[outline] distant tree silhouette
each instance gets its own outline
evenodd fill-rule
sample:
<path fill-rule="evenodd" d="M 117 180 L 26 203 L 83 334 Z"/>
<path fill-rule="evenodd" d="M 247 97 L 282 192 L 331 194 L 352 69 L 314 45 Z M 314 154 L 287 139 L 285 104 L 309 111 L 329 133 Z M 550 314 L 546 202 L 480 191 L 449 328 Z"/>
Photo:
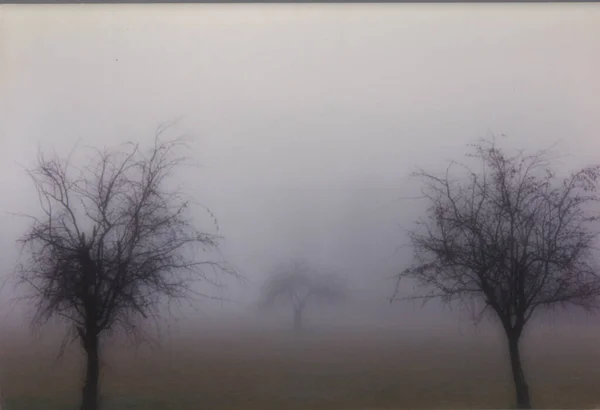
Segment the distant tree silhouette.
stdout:
<path fill-rule="evenodd" d="M 560 181 L 550 167 L 552 159 L 547 150 L 526 156 L 522 151 L 510 156 L 498 148 L 493 138 L 470 146 L 475 149 L 472 156 L 481 162 L 481 168 L 474 170 L 454 161 L 442 176 L 420 171 L 414 175 L 423 181 L 423 195 L 429 202 L 428 217 L 418 222 L 416 229 L 409 234 L 415 253 L 415 264 L 398 275 L 398 284 L 404 278 L 411 278 L 428 291 L 409 298 L 398 296 L 398 285 L 393 299 L 441 298 L 445 301 L 460 300 L 480 301 L 482 310 L 475 312 L 478 321 L 488 312 L 501 323 L 507 339 L 518 408 L 531 408 L 530 396 L 522 365 L 519 344 L 527 323 L 537 310 L 569 305 L 592 309 L 597 308 L 600 283 L 593 255 L 598 232 L 596 222 L 600 216 L 589 207 L 598 202 L 597 185 L 600 169 L 597 165 L 585 168 Z M 464 178 L 452 179 L 449 172 L 457 167 L 465 171 Z"/>
<path fill-rule="evenodd" d="M 36 168 L 28 170 L 37 190 L 42 217 L 29 216 L 34 222 L 20 241 L 29 249 L 30 258 L 18 270 L 20 283 L 27 284 L 32 292 L 28 297 L 35 308 L 34 325 L 41 325 L 54 316 L 67 321 L 70 330 L 65 341 L 66 345 L 79 338 L 86 355 L 86 373 L 81 402 L 81 410 L 96 410 L 98 406 L 98 388 L 100 367 L 99 352 L 101 336 L 119 329 L 138 340 L 143 336 L 138 326 L 138 319 L 157 318 L 160 302 L 193 296 L 192 283 L 197 280 L 213 280 L 213 275 L 223 273 L 236 274 L 222 262 L 198 259 L 203 250 L 218 250 L 218 237 L 198 230 L 192 224 L 188 210 L 189 203 L 180 192 L 170 189 L 168 179 L 185 158 L 175 155 L 176 148 L 182 146 L 182 140 L 162 141 L 160 129 L 150 150 L 143 152 L 136 144 L 126 144 L 123 150 L 94 150 L 95 156 L 82 169 L 58 157 L 46 158 L 40 152 Z"/>
<path fill-rule="evenodd" d="M 298 334 L 303 328 L 303 314 L 309 303 L 323 303 L 339 301 L 343 294 L 343 288 L 337 277 L 331 274 L 322 274 L 315 270 L 305 259 L 294 259 L 277 266 L 263 288 L 262 301 L 262 307 L 271 307 L 278 302 L 287 303 L 292 307 L 293 315 L 293 328 Z"/>

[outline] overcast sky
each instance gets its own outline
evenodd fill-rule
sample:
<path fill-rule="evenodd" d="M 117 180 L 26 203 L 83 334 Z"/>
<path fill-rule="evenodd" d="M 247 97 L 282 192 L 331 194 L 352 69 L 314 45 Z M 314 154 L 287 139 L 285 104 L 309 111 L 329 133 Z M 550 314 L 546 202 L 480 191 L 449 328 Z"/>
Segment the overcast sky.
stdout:
<path fill-rule="evenodd" d="M 38 148 L 67 153 L 78 140 L 85 144 L 109 146 L 129 140 L 150 143 L 158 124 L 178 119 L 170 135 L 193 135 L 193 156 L 203 167 L 186 172 L 182 179 L 196 198 L 215 211 L 226 239 L 225 253 L 251 279 L 258 282 L 273 261 L 300 254 L 342 270 L 361 286 L 389 297 L 390 282 L 383 279 L 402 261 L 390 255 L 405 241 L 399 225 L 409 227 L 421 208 L 410 201 L 394 199 L 417 193 L 406 177 L 417 165 L 435 170 L 464 153 L 465 144 L 490 133 L 507 134 L 510 147 L 541 149 L 557 142 L 569 165 L 580 166 L 599 160 L 600 62 L 600 4 L 583 4 L 556 4 L 202 5 L 132 5 L 4 6 L 0 7 L 0 227 L 0 266 L 9 273 L 17 259 L 15 240 L 26 226 L 7 212 L 37 212 L 33 188 L 19 164 L 32 165 Z"/>

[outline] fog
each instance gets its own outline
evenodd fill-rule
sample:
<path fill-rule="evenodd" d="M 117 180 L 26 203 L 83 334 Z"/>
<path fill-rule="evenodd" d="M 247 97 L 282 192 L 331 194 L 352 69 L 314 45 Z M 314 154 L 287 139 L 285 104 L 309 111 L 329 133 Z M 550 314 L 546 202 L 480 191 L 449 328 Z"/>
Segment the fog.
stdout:
<path fill-rule="evenodd" d="M 462 159 L 467 144 L 482 136 L 506 134 L 506 146 L 534 150 L 558 144 L 563 172 L 597 161 L 599 149 L 597 114 L 600 103 L 598 46 L 600 9 L 596 4 L 481 4 L 255 5 L 135 5 L 3 6 L 0 12 L 0 136 L 1 223 L 0 266 L 8 278 L 19 259 L 17 240 L 30 222 L 11 213 L 40 214 L 35 190 L 23 168 L 34 165 L 38 149 L 67 156 L 75 144 L 112 147 L 130 140 L 149 146 L 159 125 L 174 120 L 168 136 L 188 136 L 195 167 L 184 168 L 177 177 L 190 195 L 213 210 L 219 222 L 223 253 L 245 280 L 227 280 L 226 290 L 201 287 L 224 301 L 201 300 L 195 307 L 180 306 L 180 324 L 229 323 L 236 327 L 270 322 L 287 329 L 291 313 L 284 310 L 261 314 L 255 306 L 261 285 L 276 262 L 299 256 L 336 270 L 349 283 L 349 300 L 337 307 L 313 308 L 307 315 L 307 326 L 387 327 L 456 328 L 467 326 L 468 318 L 460 309 L 442 309 L 438 304 L 388 303 L 395 283 L 390 277 L 412 262 L 404 231 L 424 212 L 417 185 L 408 175 L 418 167 L 441 172 L 450 159 Z M 22 323 L 26 307 L 18 307 L 3 315 L 5 323 Z M 4 307 L 15 293 L 9 285 L 1 293 Z"/>

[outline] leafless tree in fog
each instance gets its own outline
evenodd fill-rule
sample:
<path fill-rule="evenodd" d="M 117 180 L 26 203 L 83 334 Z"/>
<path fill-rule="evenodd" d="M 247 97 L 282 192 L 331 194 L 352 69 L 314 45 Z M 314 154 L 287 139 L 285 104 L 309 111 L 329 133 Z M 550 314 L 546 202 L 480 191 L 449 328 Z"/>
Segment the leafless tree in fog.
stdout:
<path fill-rule="evenodd" d="M 560 181 L 551 167 L 552 158 L 546 150 L 529 156 L 521 152 L 510 156 L 497 147 L 494 139 L 481 141 L 471 146 L 475 150 L 470 156 L 480 160 L 483 168 L 476 171 L 457 163 L 452 163 L 444 175 L 438 176 L 422 171 L 415 174 L 424 184 L 423 193 L 429 202 L 428 217 L 418 222 L 416 229 L 409 234 L 415 253 L 415 265 L 399 274 L 398 279 L 411 278 L 428 290 L 424 293 L 410 298 L 481 301 L 482 310 L 475 313 L 479 319 L 488 311 L 501 322 L 507 339 L 518 408 L 531 408 L 530 396 L 523 371 L 519 348 L 521 337 L 530 318 L 539 309 L 570 305 L 591 309 L 597 308 L 597 297 L 600 291 L 600 282 L 593 255 L 598 216 L 590 207 L 598 201 L 597 180 L 600 175 L 600 166 L 586 167 Z M 454 166 L 466 171 L 465 179 L 454 179 L 449 175 Z M 394 298 L 399 299 L 397 286 Z"/>
<path fill-rule="evenodd" d="M 236 274 L 222 262 L 200 259 L 201 253 L 210 249 L 218 251 L 218 237 L 201 231 L 193 226 L 188 210 L 190 203 L 180 192 L 170 189 L 168 179 L 185 158 L 175 155 L 176 149 L 183 146 L 182 140 L 162 141 L 159 132 L 152 147 L 146 151 L 134 144 L 127 144 L 123 150 L 94 150 L 94 156 L 82 169 L 58 157 L 47 158 L 40 152 L 36 167 L 28 171 L 38 191 L 42 217 L 30 217 L 34 222 L 20 241 L 29 248 L 31 258 L 18 269 L 20 282 L 28 285 L 32 291 L 30 300 L 35 306 L 34 324 L 41 325 L 53 317 L 60 317 L 69 324 L 70 332 L 65 340 L 69 343 L 79 338 L 86 355 L 86 373 L 82 396 L 81 410 L 94 410 L 98 409 L 99 351 L 101 336 L 119 329 L 134 337 L 139 337 L 138 319 L 158 318 L 160 302 L 193 297 L 192 282 L 198 280 L 214 281 L 213 276 L 221 273 Z"/>
<path fill-rule="evenodd" d="M 290 304 L 293 310 L 293 326 L 295 331 L 299 333 L 303 328 L 303 314 L 308 304 L 312 302 L 318 303 L 339 301 L 343 294 L 343 288 L 337 277 L 331 274 L 322 274 L 315 269 L 304 259 L 294 259 L 276 266 L 271 277 L 267 281 L 263 289 L 262 302 L 262 307 L 270 307 L 279 301 Z"/>

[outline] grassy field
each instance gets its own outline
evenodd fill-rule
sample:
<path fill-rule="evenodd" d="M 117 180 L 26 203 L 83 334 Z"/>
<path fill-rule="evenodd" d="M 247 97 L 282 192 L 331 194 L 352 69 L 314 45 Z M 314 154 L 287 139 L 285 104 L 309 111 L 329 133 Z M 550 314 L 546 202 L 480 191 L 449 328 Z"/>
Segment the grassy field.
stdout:
<path fill-rule="evenodd" d="M 131 349 L 121 346 L 105 356 L 102 386 L 104 408 L 110 410 L 135 409 L 246 409 L 345 409 L 349 410 L 421 408 L 508 408 L 512 401 L 512 387 L 503 341 L 488 334 L 472 334 L 465 336 L 442 334 L 417 335 L 416 331 L 386 333 L 350 331 L 307 335 L 299 339 L 287 334 L 248 331 L 230 332 L 220 331 L 208 336 L 180 336 L 156 349 Z M 524 351 L 526 370 L 536 408 L 592 408 L 600 404 L 600 331 L 588 328 L 573 328 L 550 332 L 539 331 L 528 336 Z M 55 361 L 56 344 L 4 336 L 2 345 L 0 381 L 4 410 L 76 409 L 81 374 L 80 359 L 76 354 L 69 354 L 59 362 Z"/>

